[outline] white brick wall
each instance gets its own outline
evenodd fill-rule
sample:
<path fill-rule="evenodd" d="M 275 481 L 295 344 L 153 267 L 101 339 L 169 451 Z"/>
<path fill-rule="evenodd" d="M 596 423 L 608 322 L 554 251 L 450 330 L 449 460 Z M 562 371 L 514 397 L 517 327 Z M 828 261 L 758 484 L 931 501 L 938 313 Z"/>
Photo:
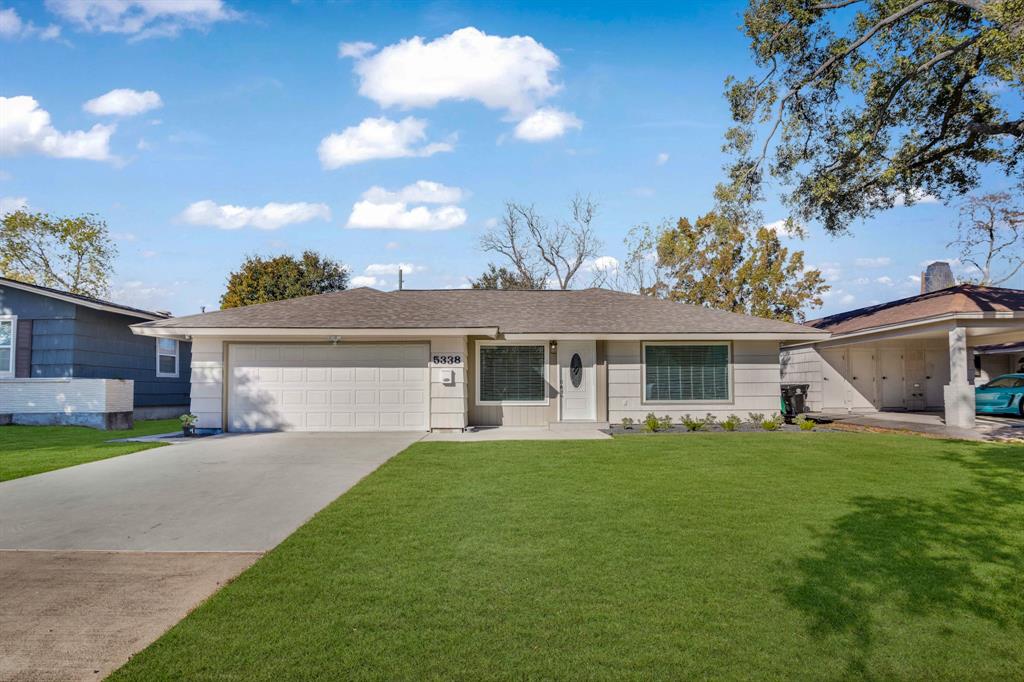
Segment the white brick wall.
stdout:
<path fill-rule="evenodd" d="M 0 414 L 60 414 L 132 412 L 133 408 L 133 380 L 53 378 L 0 379 Z"/>

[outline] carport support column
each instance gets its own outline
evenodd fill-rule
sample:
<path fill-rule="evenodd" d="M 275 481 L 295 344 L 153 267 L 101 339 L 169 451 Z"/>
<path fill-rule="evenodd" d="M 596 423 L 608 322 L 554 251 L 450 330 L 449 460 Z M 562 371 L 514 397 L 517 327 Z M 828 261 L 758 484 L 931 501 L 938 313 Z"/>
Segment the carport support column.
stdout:
<path fill-rule="evenodd" d="M 968 352 L 966 329 L 962 327 L 956 327 L 949 331 L 949 349 L 950 383 L 944 387 L 945 422 L 947 426 L 970 428 L 975 426 L 975 396 L 974 387 L 968 380 L 968 369 L 973 369 Z"/>

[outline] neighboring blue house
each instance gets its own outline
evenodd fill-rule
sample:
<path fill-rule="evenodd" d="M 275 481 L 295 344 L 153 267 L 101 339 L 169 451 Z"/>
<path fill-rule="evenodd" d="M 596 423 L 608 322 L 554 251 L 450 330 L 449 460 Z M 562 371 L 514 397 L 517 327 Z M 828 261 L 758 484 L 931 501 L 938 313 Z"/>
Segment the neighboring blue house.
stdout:
<path fill-rule="evenodd" d="M 25 391 L 25 382 L 2 382 L 11 379 L 131 379 L 134 383 L 134 418 L 139 419 L 177 416 L 188 411 L 191 368 L 191 343 L 133 335 L 129 325 L 169 318 L 169 313 L 148 311 L 0 277 L 0 390 L 8 393 L 8 403 L 16 390 Z M 19 412 L 7 405 L 0 412 Z"/>

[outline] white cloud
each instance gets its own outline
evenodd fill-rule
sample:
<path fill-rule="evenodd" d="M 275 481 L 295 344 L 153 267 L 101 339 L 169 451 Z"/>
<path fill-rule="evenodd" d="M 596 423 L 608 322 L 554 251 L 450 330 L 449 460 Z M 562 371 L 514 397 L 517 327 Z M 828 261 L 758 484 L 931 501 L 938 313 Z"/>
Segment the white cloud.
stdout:
<path fill-rule="evenodd" d="M 467 211 L 454 204 L 467 194 L 463 190 L 428 181 L 420 181 L 395 191 L 391 191 L 375 186 L 363 193 L 361 200 L 355 203 L 347 222 L 348 228 L 376 229 L 441 230 L 453 229 L 462 225 L 467 221 Z M 410 206 L 416 204 L 440 204 L 436 209 L 424 205 Z"/>
<path fill-rule="evenodd" d="M 894 286 L 894 281 L 891 277 L 887 276 L 883 276 L 876 278 L 875 282 L 876 282 L 885 286 Z"/>
<path fill-rule="evenodd" d="M 612 256 L 600 256 L 584 262 L 582 269 L 588 272 L 601 272 L 611 274 L 617 271 L 620 265 L 619 260 Z"/>
<path fill-rule="evenodd" d="M 352 277 L 349 285 L 355 288 L 362 287 L 384 287 L 388 285 L 386 281 L 374 276 L 363 276 L 361 275 Z"/>
<path fill-rule="evenodd" d="M 582 122 L 573 114 L 551 107 L 536 110 L 516 125 L 514 132 L 516 138 L 530 142 L 542 142 L 562 136 L 570 129 L 582 129 Z"/>
<path fill-rule="evenodd" d="M 400 246 L 399 242 L 395 241 L 389 241 L 385 246 L 386 249 L 391 250 L 395 250 L 399 248 L 400 248 Z"/>
<path fill-rule="evenodd" d="M 128 280 L 114 283 L 111 288 L 109 299 L 120 304 L 151 310 L 164 309 L 166 302 L 172 294 L 172 290 L 163 286 L 148 284 L 140 280 Z"/>
<path fill-rule="evenodd" d="M 427 157 L 439 152 L 452 151 L 453 145 L 449 142 L 426 143 L 426 121 L 412 117 L 407 117 L 398 122 L 383 117 L 364 119 L 358 126 L 348 127 L 340 133 L 334 133 L 322 139 L 317 152 L 324 169 L 335 169 L 343 166 L 376 159 L 387 159 L 409 157 Z"/>
<path fill-rule="evenodd" d="M 136 90 L 125 88 L 118 88 L 110 91 L 105 94 L 84 103 L 83 108 L 86 112 L 100 116 L 132 116 L 163 107 L 163 101 L 157 92 L 150 90 L 141 92 Z"/>
<path fill-rule="evenodd" d="M 647 187 L 637 187 L 632 190 L 632 193 L 636 196 L 642 198 L 650 198 L 655 196 L 656 192 L 653 188 Z"/>
<path fill-rule="evenodd" d="M 372 187 L 363 194 L 364 199 L 377 203 L 395 202 L 453 204 L 458 203 L 464 199 L 468 193 L 461 188 L 447 186 L 436 182 L 420 180 L 397 191 L 390 191 L 378 186 Z"/>
<path fill-rule="evenodd" d="M 845 294 L 838 300 L 843 304 L 852 304 L 855 300 L 855 296 L 852 294 Z"/>
<path fill-rule="evenodd" d="M 95 160 L 117 160 L 110 152 L 109 141 L 117 126 L 96 124 L 88 131 L 59 132 L 51 123 L 50 114 L 39 106 L 38 102 L 30 96 L 0 97 L 0 155 L 15 155 L 23 153 L 38 153 L 57 158 L 77 158 Z"/>
<path fill-rule="evenodd" d="M 305 222 L 316 219 L 330 220 L 330 210 L 326 204 L 301 202 L 285 204 L 272 202 L 260 207 L 246 207 L 230 205 L 219 205 L 209 199 L 190 204 L 179 217 L 185 222 L 196 225 L 210 226 L 227 230 L 232 230 L 250 227 L 266 230 L 274 230 L 287 225 Z"/>
<path fill-rule="evenodd" d="M 404 274 L 411 274 L 427 270 L 426 266 L 417 265 L 410 263 L 389 263 L 387 264 L 371 264 L 366 267 L 364 271 L 365 275 L 390 275 L 394 276 L 398 275 L 400 269 Z"/>
<path fill-rule="evenodd" d="M 915 189 L 911 191 L 909 196 L 914 204 L 928 204 L 937 203 L 940 201 L 938 197 L 927 193 L 923 190 L 919 189 Z M 900 192 L 895 196 L 894 206 L 906 206 L 908 203 L 908 195 Z"/>
<path fill-rule="evenodd" d="M 25 197 L 0 197 L 0 217 L 7 215 L 7 214 L 26 209 L 28 205 L 27 198 Z"/>
<path fill-rule="evenodd" d="M 855 259 L 855 263 L 857 267 L 866 268 L 877 268 L 889 266 L 893 260 L 889 257 L 883 257 L 868 257 Z"/>
<path fill-rule="evenodd" d="M 131 35 L 134 41 L 152 37 L 174 37 L 186 29 L 203 30 L 218 22 L 236 19 L 242 15 L 228 7 L 222 0 L 46 0 L 47 7 L 56 14 L 85 30 L 99 32 Z"/>
<path fill-rule="evenodd" d="M 657 155 L 655 163 L 660 166 L 664 165 L 668 162 L 670 158 L 669 154 L 665 152 L 662 152 Z"/>
<path fill-rule="evenodd" d="M 385 107 L 431 107 L 445 100 L 475 100 L 492 109 L 503 109 L 521 117 L 529 113 L 541 102 L 557 93 L 560 87 L 550 79 L 559 66 L 558 56 L 529 36 L 504 37 L 489 35 L 473 27 L 465 27 L 429 42 L 418 36 L 385 47 L 371 56 L 358 60 L 354 69 L 360 80 L 359 93 Z"/>
<path fill-rule="evenodd" d="M 838 281 L 842 276 L 842 269 L 839 263 L 833 262 L 823 262 L 820 266 L 810 265 L 806 265 L 804 271 L 815 270 L 819 270 L 825 280 L 833 282 Z M 833 294 L 837 291 L 833 288 L 832 292 Z"/>
<path fill-rule="evenodd" d="M 347 58 L 360 59 L 370 52 L 376 49 L 376 45 L 372 43 L 363 41 L 358 41 L 354 42 L 340 42 L 338 48 L 338 58 Z"/>
<path fill-rule="evenodd" d="M 775 232 L 781 237 L 796 237 L 800 236 L 800 233 L 794 224 L 793 226 L 787 219 L 781 219 L 765 224 L 764 227 Z"/>
<path fill-rule="evenodd" d="M 22 20 L 14 8 L 0 8 L 0 39 L 18 39 L 38 37 L 42 40 L 54 40 L 59 38 L 61 30 L 59 26 L 52 24 L 44 28 L 37 27 L 31 22 L 26 22 Z"/>

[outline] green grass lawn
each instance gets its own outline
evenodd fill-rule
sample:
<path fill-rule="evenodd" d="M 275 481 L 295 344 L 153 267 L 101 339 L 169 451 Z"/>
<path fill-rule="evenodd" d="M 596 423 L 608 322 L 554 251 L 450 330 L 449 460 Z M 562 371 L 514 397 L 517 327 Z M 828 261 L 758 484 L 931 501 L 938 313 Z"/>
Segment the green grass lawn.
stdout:
<path fill-rule="evenodd" d="M 1024 448 L 873 434 L 815 433 L 811 434 L 716 434 L 617 439 L 612 441 L 429 443 L 413 445 L 332 504 L 113 676 L 114 680 L 317 680 L 441 678 L 1020 679 L 1024 666 Z"/>
<path fill-rule="evenodd" d="M 124 431 L 102 431 L 85 427 L 63 426 L 32 426 L 10 425 L 0 427 L 0 481 L 8 480 L 161 446 L 159 443 L 106 443 L 111 439 L 166 433 L 180 430 L 180 422 L 176 419 L 136 421 L 133 429 Z"/>

